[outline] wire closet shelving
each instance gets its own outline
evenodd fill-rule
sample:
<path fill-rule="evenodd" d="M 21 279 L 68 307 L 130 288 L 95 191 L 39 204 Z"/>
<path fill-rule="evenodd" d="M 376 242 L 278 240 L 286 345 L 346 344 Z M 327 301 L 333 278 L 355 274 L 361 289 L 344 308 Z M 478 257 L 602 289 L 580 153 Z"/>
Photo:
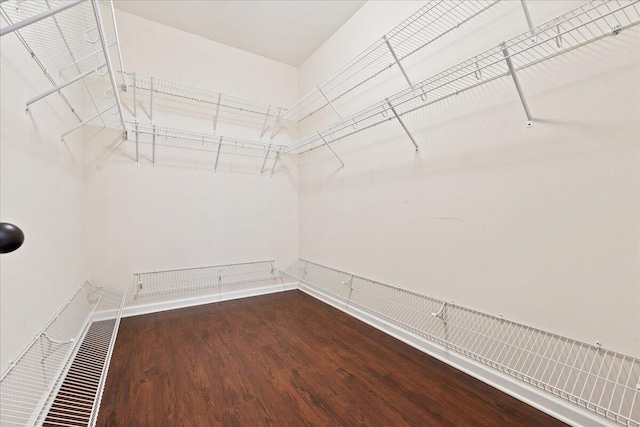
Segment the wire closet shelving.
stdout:
<path fill-rule="evenodd" d="M 103 287 L 94 286 L 87 282 L 81 286 L 36 336 L 25 350 L 0 378 L 0 425 L 25 427 L 47 425 L 72 426 L 95 426 L 126 295 Z"/>
<path fill-rule="evenodd" d="M 15 0 L 3 0 L 0 4 L 0 14 L 7 25 L 0 29 L 0 35 L 15 34 L 53 86 L 51 90 L 26 101 L 27 112 L 33 103 L 57 92 L 80 123 L 63 134 L 62 138 L 86 124 L 93 124 L 111 128 L 120 128 L 126 133 L 119 91 L 125 85 L 117 82 L 116 70 L 122 70 L 122 62 L 112 0 L 43 0 L 37 1 Z"/>
<path fill-rule="evenodd" d="M 528 126 L 532 125 L 533 120 L 517 78 L 517 71 L 562 54 L 607 36 L 615 35 L 627 28 L 640 23 L 639 0 L 593 0 L 537 27 L 531 29 L 516 37 L 504 42 L 461 63 L 416 84 L 314 133 L 289 146 L 286 152 L 300 154 L 322 145 L 341 139 L 390 120 L 397 119 L 408 135 L 417 151 L 418 145 L 400 118 L 404 115 L 496 79 L 509 75 L 513 78 L 525 111 Z"/>
<path fill-rule="evenodd" d="M 548 332 L 417 293 L 409 291 L 301 259 L 286 270 L 283 274 L 350 307 L 360 310 L 429 341 L 456 352 L 588 410 L 626 427 L 640 427 L 640 359 L 618 352 Z"/>
<path fill-rule="evenodd" d="M 312 90 L 293 105 L 283 115 L 284 120 L 301 121 L 330 105 L 339 116 L 341 115 L 334 109 L 333 102 L 375 77 L 394 66 L 398 66 L 411 87 L 412 84 L 402 65 L 402 61 L 488 9 L 501 0 L 452 1 L 432 0 L 425 5 L 341 68 L 322 81 Z"/>
<path fill-rule="evenodd" d="M 217 171 L 220 154 L 235 154 L 242 152 L 265 153 L 260 173 L 262 174 L 269 158 L 273 159 L 271 175 L 274 171 L 281 152 L 284 152 L 285 145 L 271 143 L 277 131 L 280 118 L 284 108 L 262 103 L 252 100 L 193 87 L 180 83 L 136 73 L 125 73 L 130 82 L 128 86 L 133 94 L 133 122 L 128 122 L 130 131 L 136 144 L 136 164 L 140 163 L 139 150 L 140 142 L 152 143 L 152 165 L 156 164 L 156 145 L 187 147 L 216 152 L 214 170 Z M 154 119 L 154 101 L 160 98 L 182 102 L 195 106 L 203 106 L 211 110 L 213 133 L 199 132 L 190 130 L 156 126 Z M 219 116 L 225 111 L 241 115 L 249 120 L 259 120 L 262 125 L 260 133 L 255 139 L 240 138 L 219 134 L 218 129 Z M 137 105 L 139 96 L 149 97 L 149 124 L 143 124 L 139 122 Z"/>

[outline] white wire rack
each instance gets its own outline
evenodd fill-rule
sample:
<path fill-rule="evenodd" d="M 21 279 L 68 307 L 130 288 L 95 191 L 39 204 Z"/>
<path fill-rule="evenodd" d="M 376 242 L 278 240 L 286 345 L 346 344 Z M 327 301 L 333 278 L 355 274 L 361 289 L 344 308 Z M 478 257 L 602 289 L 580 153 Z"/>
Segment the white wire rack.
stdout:
<path fill-rule="evenodd" d="M 85 282 L 34 339 L 27 348 L 0 378 L 0 425 L 21 427 L 38 425 L 79 426 L 95 425 L 103 389 L 125 299 L 125 295 Z"/>
<path fill-rule="evenodd" d="M 357 308 L 415 334 L 473 359 L 627 427 L 640 427 L 640 359 L 510 321 L 440 300 L 337 270 L 304 260 L 300 260 L 282 274 L 329 295 L 349 306 Z"/>
<path fill-rule="evenodd" d="M 393 119 L 398 119 L 407 132 L 413 143 L 418 147 L 400 117 L 406 114 L 498 78 L 512 74 L 529 120 L 532 118 L 520 89 L 515 72 L 607 36 L 615 35 L 624 29 L 640 23 L 639 0 L 593 0 L 573 10 L 446 70 L 370 106 L 289 146 L 287 152 L 302 153 L 320 145 L 324 145 Z"/>
<path fill-rule="evenodd" d="M 212 152 L 212 158 L 215 162 L 213 170 L 217 170 L 222 154 L 261 153 L 262 164 L 260 174 L 266 170 L 268 160 L 272 160 L 270 171 L 273 173 L 280 156 L 287 146 L 282 145 L 205 133 L 180 129 L 161 127 L 150 124 L 140 124 L 135 122 L 130 124 L 129 138 L 133 137 L 136 144 L 136 162 L 139 163 L 139 143 L 148 143 L 152 144 L 152 163 L 156 165 L 156 146 L 167 146 L 187 148 Z"/>
<path fill-rule="evenodd" d="M 281 107 L 269 105 L 252 100 L 194 87 L 171 81 L 137 73 L 126 73 L 129 87 L 140 95 L 150 96 L 150 92 L 153 91 L 153 97 L 161 97 L 181 100 L 198 104 L 206 104 L 212 109 L 214 123 L 219 110 L 230 110 L 236 112 L 248 113 L 264 119 L 264 125 L 260 139 L 285 109 Z"/>
<path fill-rule="evenodd" d="M 91 124 L 126 130 L 119 97 L 119 86 L 116 80 L 115 70 L 121 70 L 122 64 L 116 24 L 111 0 L 4 0 L 0 6 L 0 13 L 7 25 L 2 28 L 3 36 L 12 33 L 17 36 L 53 86 L 52 89 L 29 100 L 25 100 L 27 107 L 45 97 L 57 92 L 76 116 L 80 123 L 61 136 L 63 137 L 85 124 Z"/>
<path fill-rule="evenodd" d="M 258 261 L 254 262 L 220 265 L 152 272 L 134 274 L 135 281 L 133 294 L 135 299 L 157 295 L 176 293 L 213 288 L 221 292 L 226 287 L 254 282 L 273 281 L 281 281 L 280 273 L 275 266 L 275 261 Z"/>
<path fill-rule="evenodd" d="M 295 121 L 301 121 L 328 105 L 333 106 L 333 102 L 383 72 L 397 64 L 411 87 L 411 82 L 402 65 L 403 60 L 496 4 L 499 0 L 452 1 L 432 0 L 340 69 L 321 82 L 309 93 L 303 97 L 283 114 L 283 118 Z"/>

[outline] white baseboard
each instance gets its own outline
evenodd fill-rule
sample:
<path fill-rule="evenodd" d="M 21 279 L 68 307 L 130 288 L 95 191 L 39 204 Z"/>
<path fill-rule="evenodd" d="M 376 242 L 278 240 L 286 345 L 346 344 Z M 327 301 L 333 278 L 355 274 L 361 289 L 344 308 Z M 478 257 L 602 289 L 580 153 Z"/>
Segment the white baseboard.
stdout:
<path fill-rule="evenodd" d="M 141 315 L 176 309 L 184 308 L 212 303 L 269 294 L 298 289 L 298 284 L 294 282 L 288 283 L 263 286 L 245 290 L 188 298 L 170 301 L 130 306 L 123 308 L 122 317 L 128 317 Z"/>
<path fill-rule="evenodd" d="M 396 326 L 356 308 L 349 306 L 327 294 L 319 291 L 304 284 L 298 284 L 298 289 L 313 297 L 322 301 L 429 355 L 513 397 L 574 427 L 614 427 L 619 425 L 602 418 L 564 400 L 476 361 Z"/>
<path fill-rule="evenodd" d="M 403 329 L 357 308 L 350 306 L 327 294 L 301 283 L 292 282 L 283 284 L 272 285 L 246 290 L 186 299 L 126 307 L 123 309 L 122 318 L 224 301 L 269 294 L 297 289 L 354 317 L 397 339 L 511 396 L 574 427 L 615 427 L 619 425 L 598 416 L 580 407 L 501 372 Z"/>

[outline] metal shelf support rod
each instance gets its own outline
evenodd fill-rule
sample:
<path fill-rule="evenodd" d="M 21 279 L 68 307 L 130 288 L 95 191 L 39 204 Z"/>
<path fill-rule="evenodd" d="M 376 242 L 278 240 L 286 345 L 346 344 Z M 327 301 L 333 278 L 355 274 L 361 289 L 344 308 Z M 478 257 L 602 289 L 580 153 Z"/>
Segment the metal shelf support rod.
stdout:
<path fill-rule="evenodd" d="M 386 35 L 383 38 L 386 44 L 396 63 L 400 69 L 403 75 L 410 87 L 413 87 L 413 85 L 405 70 L 396 54 L 391 45 Z"/>
<path fill-rule="evenodd" d="M 274 122 L 274 126 L 272 132 L 270 136 L 270 140 L 272 140 L 276 133 L 278 128 L 279 121 L 282 111 L 283 110 L 278 109 L 278 113 L 276 117 Z"/>
<path fill-rule="evenodd" d="M 0 37 L 27 26 L 68 9 L 81 3 L 86 0 L 74 0 L 42 13 L 25 19 L 17 23 L 9 25 L 5 27 L 0 29 Z"/>
<path fill-rule="evenodd" d="M 109 76 L 117 106 L 123 131 L 126 132 L 126 128 L 122 110 L 122 106 L 118 89 L 115 79 L 114 71 L 108 50 L 104 28 L 102 22 L 100 10 L 100 5 L 97 0 L 91 0 L 91 2 L 94 12 L 101 43 L 107 67 L 109 72 Z"/>
<path fill-rule="evenodd" d="M 118 104 L 114 104 L 109 107 L 105 108 L 104 110 L 100 111 L 90 118 L 80 123 L 65 133 L 61 136 L 61 141 L 64 141 L 64 137 L 84 125 L 90 122 L 96 118 L 107 112 L 109 110 L 116 106 Z"/>
<path fill-rule="evenodd" d="M 124 66 L 120 46 L 119 36 L 117 26 L 113 1 L 110 1 L 111 16 L 113 21 L 114 27 L 115 43 L 117 46 L 118 57 L 120 64 L 123 89 L 126 90 L 126 82 L 124 74 Z M 107 47 L 114 46 L 112 44 Z"/>
<path fill-rule="evenodd" d="M 152 127 L 152 166 L 155 167 L 155 158 L 156 140 L 156 127 L 154 124 Z"/>
<path fill-rule="evenodd" d="M 133 85 L 133 106 L 134 120 L 137 124 L 137 84 L 136 73 L 133 73 L 132 79 Z"/>
<path fill-rule="evenodd" d="M 342 166 L 340 167 L 344 168 L 345 166 L 344 162 L 343 162 L 327 141 L 321 134 L 319 131 L 317 133 L 324 143 L 331 151 L 336 158 L 338 159 Z"/>
<path fill-rule="evenodd" d="M 138 124 L 136 121 L 135 126 L 135 135 L 136 155 L 136 165 L 138 166 L 140 165 L 139 160 L 139 137 L 138 128 Z"/>
<path fill-rule="evenodd" d="M 342 122 L 343 121 L 344 121 L 343 117 L 340 114 L 332 102 L 327 96 L 319 85 L 317 87 L 319 91 L 336 114 Z"/>
<path fill-rule="evenodd" d="M 214 133 L 216 133 L 217 127 L 217 123 L 219 114 L 221 99 L 222 94 L 220 93 L 218 93 L 218 97 L 216 105 L 216 111 L 215 111 L 213 127 Z"/>
<path fill-rule="evenodd" d="M 217 172 L 218 163 L 221 149 L 222 145 L 222 138 L 221 136 L 219 140 L 218 147 L 215 162 L 214 168 L 214 172 Z"/>
<path fill-rule="evenodd" d="M 530 31 L 531 37 L 531 43 L 535 43 L 537 39 L 535 35 L 533 23 L 526 2 L 526 0 L 520 0 L 527 22 Z"/>
<path fill-rule="evenodd" d="M 150 108 L 149 117 L 152 124 L 153 122 L 153 102 L 154 82 L 154 78 L 152 77 L 150 77 Z"/>
<path fill-rule="evenodd" d="M 263 123 L 259 138 L 261 139 L 263 136 L 266 130 L 267 120 L 268 120 L 270 111 L 271 105 L 269 105 Z"/>
<path fill-rule="evenodd" d="M 59 75 L 60 74 L 65 70 L 71 67 L 76 66 L 81 62 L 98 54 L 102 53 L 102 49 L 99 49 L 84 56 L 66 65 L 58 70 Z M 109 48 L 114 46 L 116 44 L 115 42 L 108 45 Z"/>
<path fill-rule="evenodd" d="M 66 87 L 82 79 L 95 72 L 99 69 L 104 67 L 106 64 L 105 62 L 94 69 L 85 72 L 64 83 L 45 92 L 27 101 L 26 104 L 27 112 L 29 108 L 29 105 L 42 99 L 53 93 L 57 92 Z"/>
<path fill-rule="evenodd" d="M 262 165 L 260 171 L 260 175 L 264 174 L 263 173 L 264 167 L 266 163 L 268 156 L 270 152 L 271 146 L 271 144 L 270 143 L 265 154 Z"/>
<path fill-rule="evenodd" d="M 415 147 L 415 151 L 418 152 L 419 150 L 418 144 L 416 142 L 414 138 L 404 123 L 400 116 L 397 112 L 394 107 L 388 99 L 387 103 L 393 113 L 398 121 L 401 125 L 408 136 Z"/>
<path fill-rule="evenodd" d="M 504 42 L 501 46 L 503 54 L 509 70 L 509 72 L 513 80 L 527 117 L 527 127 L 532 127 L 533 123 L 533 119 L 520 84 L 520 83 L 507 48 Z"/>
<path fill-rule="evenodd" d="M 273 176 L 276 165 L 279 159 L 280 153 L 280 151 L 277 151 L 276 154 L 275 159 L 273 165 L 271 169 L 270 176 Z"/>

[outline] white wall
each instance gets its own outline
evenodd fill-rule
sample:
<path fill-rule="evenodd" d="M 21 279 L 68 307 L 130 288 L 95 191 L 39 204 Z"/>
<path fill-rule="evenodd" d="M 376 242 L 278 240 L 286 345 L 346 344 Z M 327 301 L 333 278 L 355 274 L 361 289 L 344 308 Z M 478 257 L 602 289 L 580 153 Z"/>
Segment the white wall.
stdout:
<path fill-rule="evenodd" d="M 24 245 L 13 253 L 0 255 L 0 372 L 5 370 L 9 361 L 13 361 L 87 276 L 84 189 L 82 150 L 78 140 L 71 135 L 67 144 L 60 143 L 60 135 L 79 123 L 58 95 L 53 95 L 31 106 L 31 114 L 25 114 L 25 101 L 48 89 L 52 86 L 14 35 L 8 35 L 0 38 L 0 102 L 0 217 L 3 222 L 11 222 L 21 227 L 25 234 Z"/>
<path fill-rule="evenodd" d="M 640 275 L 639 271 L 640 191 L 640 36 L 636 27 L 518 73 L 536 122 L 533 128 L 525 129 L 525 118 L 512 82 L 508 76 L 406 116 L 405 121 L 422 148 L 418 155 L 397 122 L 392 121 L 332 144 L 347 166 L 344 170 L 328 150 L 321 148 L 300 156 L 300 257 L 474 308 L 582 340 L 636 355 L 640 354 Z M 417 82 L 527 29 L 519 2 L 502 2 L 482 16 L 451 33 L 407 63 L 409 75 Z M 299 69 L 302 92 L 352 57 L 413 11 L 406 3 L 369 2 Z M 359 104 L 381 99 L 404 87 L 397 69 L 360 93 L 358 99 L 337 106 L 346 114 L 357 110 Z M 536 25 L 569 9 L 575 2 L 528 2 Z M 303 135 L 322 123 L 335 120 L 329 112 L 300 127 Z M 410 10 L 398 17 L 401 8 Z"/>
<path fill-rule="evenodd" d="M 119 142 L 116 135 L 104 132 L 87 133 L 86 172 L 90 277 L 98 283 L 118 288 L 131 288 L 134 272 L 270 259 L 275 259 L 279 267 L 285 267 L 297 258 L 297 167 L 292 159 L 282 159 L 273 176 L 269 176 L 272 160 L 268 162 L 266 175 L 258 175 L 262 160 L 261 154 L 222 152 L 218 172 L 214 172 L 215 151 L 186 150 L 158 145 L 155 168 L 150 164 L 151 150 L 150 144 L 141 144 L 141 165 L 136 167 L 133 141 Z M 295 68 L 116 10 L 124 64 L 127 71 L 132 71 L 280 106 L 291 104 L 297 96 L 297 72 Z M 212 111 L 185 111 L 191 107 L 156 98 L 154 104 L 154 121 L 156 125 L 212 132 Z M 221 135 L 257 138 L 262 123 L 236 124 L 221 116 L 218 130 Z M 149 96 L 138 96 L 139 123 L 148 123 Z M 295 136 L 290 129 L 285 129 L 273 140 L 283 142 Z M 122 96 L 130 119 L 133 106 L 130 91 Z"/>

